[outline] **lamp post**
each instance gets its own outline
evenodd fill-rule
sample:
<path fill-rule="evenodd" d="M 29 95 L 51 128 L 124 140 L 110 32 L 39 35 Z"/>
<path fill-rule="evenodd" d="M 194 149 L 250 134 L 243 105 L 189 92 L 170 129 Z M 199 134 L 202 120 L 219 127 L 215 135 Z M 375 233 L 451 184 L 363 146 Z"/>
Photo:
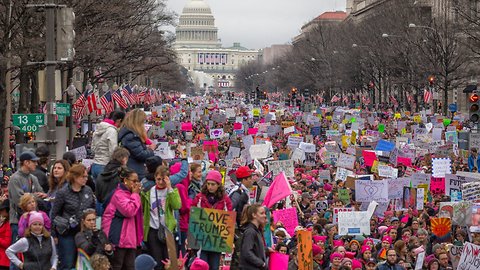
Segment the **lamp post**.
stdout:
<path fill-rule="evenodd" d="M 69 150 L 73 149 L 73 140 L 74 136 L 73 129 L 73 114 L 72 109 L 71 110 L 68 122 L 69 131 L 68 135 L 68 139 L 69 145 L 68 143 Z M 72 108 L 73 99 L 74 98 L 77 91 L 76 87 L 74 85 L 72 81 L 66 90 L 67 96 L 67 101 L 69 105 L 70 103 L 70 108 Z"/>

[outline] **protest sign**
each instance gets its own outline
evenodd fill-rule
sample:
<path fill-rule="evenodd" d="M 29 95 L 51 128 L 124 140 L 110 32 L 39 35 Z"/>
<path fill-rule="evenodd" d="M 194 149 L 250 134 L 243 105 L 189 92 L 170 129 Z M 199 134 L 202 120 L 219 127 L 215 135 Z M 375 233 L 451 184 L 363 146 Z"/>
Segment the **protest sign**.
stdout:
<path fill-rule="evenodd" d="M 453 207 L 453 211 L 452 224 L 454 225 L 463 226 L 467 226 L 471 224 L 472 222 L 472 203 L 468 201 L 463 201 L 459 202 L 454 202 Z"/>
<path fill-rule="evenodd" d="M 379 140 L 377 143 L 375 150 L 378 151 L 384 151 L 388 152 L 393 151 L 393 150 L 395 147 L 395 143 L 390 142 L 385 140 Z"/>
<path fill-rule="evenodd" d="M 282 121 L 281 123 L 281 127 L 283 128 L 287 128 L 290 127 L 295 126 L 295 122 L 293 121 Z"/>
<path fill-rule="evenodd" d="M 353 170 L 356 158 L 356 157 L 351 155 L 340 153 L 336 165 L 336 166 Z"/>
<path fill-rule="evenodd" d="M 410 208 L 415 209 L 416 205 L 416 201 L 417 197 L 416 192 L 417 192 L 416 188 L 404 187 L 403 192 L 403 198 L 402 202 L 403 202 L 402 206 L 404 209 L 408 209 Z"/>
<path fill-rule="evenodd" d="M 425 251 L 423 252 L 422 252 L 417 255 L 416 262 L 414 270 L 422 270 L 423 268 L 424 261 L 426 253 Z"/>
<path fill-rule="evenodd" d="M 268 157 L 270 149 L 270 145 L 268 144 L 260 144 L 256 145 L 251 145 L 249 149 L 249 152 L 251 159 L 264 159 Z"/>
<path fill-rule="evenodd" d="M 388 199 L 399 199 L 403 198 L 403 189 L 404 187 L 409 185 L 409 180 L 405 178 L 389 178 L 391 179 L 387 179 L 388 183 Z"/>
<path fill-rule="evenodd" d="M 268 163 L 268 167 L 271 172 L 272 170 L 273 176 L 279 175 L 278 174 L 283 171 L 287 177 L 294 177 L 294 165 L 293 160 L 280 160 L 278 161 L 269 161 Z"/>
<path fill-rule="evenodd" d="M 284 129 L 284 134 L 294 133 L 295 131 L 295 126 L 290 126 L 292 127 L 288 127 Z"/>
<path fill-rule="evenodd" d="M 438 218 L 432 218 L 430 219 L 431 223 L 431 226 L 432 234 L 436 236 L 439 243 L 446 242 L 450 241 L 451 235 L 451 225 L 452 227 L 451 219 L 446 217 L 440 217 Z"/>
<path fill-rule="evenodd" d="M 296 148 L 293 152 L 291 158 L 294 162 L 303 162 L 305 159 L 305 153 L 302 149 Z"/>
<path fill-rule="evenodd" d="M 335 180 L 341 180 L 345 182 L 348 176 L 350 176 L 354 175 L 354 172 L 340 167 L 337 167 L 336 175 L 335 176 Z"/>
<path fill-rule="evenodd" d="M 213 139 L 217 139 L 223 137 L 224 133 L 224 130 L 220 128 L 221 129 L 214 129 L 210 130 L 210 138 Z"/>
<path fill-rule="evenodd" d="M 462 189 L 462 184 L 470 182 L 474 182 L 479 180 L 478 179 L 469 177 L 462 176 L 455 174 L 446 174 L 445 177 L 445 195 L 449 195 L 449 197 L 452 193 L 452 191 L 461 191 Z"/>
<path fill-rule="evenodd" d="M 278 221 L 282 222 L 289 235 L 294 235 L 295 228 L 298 226 L 297 210 L 293 207 L 290 208 L 289 208 L 278 210 L 273 211 L 273 215 L 274 223 L 277 223 Z"/>
<path fill-rule="evenodd" d="M 370 235 L 370 217 L 368 216 L 368 212 L 364 211 L 356 211 L 352 212 L 338 212 L 338 235 Z"/>
<path fill-rule="evenodd" d="M 77 161 L 79 160 L 86 159 L 87 157 L 87 151 L 85 146 L 80 146 L 82 147 L 75 148 L 69 151 L 70 152 L 74 153 Z"/>
<path fill-rule="evenodd" d="M 332 219 L 333 224 L 338 224 L 338 213 L 341 212 L 353 212 L 354 210 L 354 208 L 333 208 L 333 221 Z"/>
<path fill-rule="evenodd" d="M 249 149 L 251 145 L 254 145 L 254 141 L 252 136 L 250 135 L 246 136 L 245 135 L 242 139 L 243 143 L 245 147 L 245 149 Z"/>
<path fill-rule="evenodd" d="M 363 155 L 365 165 L 370 167 L 373 166 L 374 161 L 377 160 L 378 160 L 376 155 L 374 151 L 370 151 L 364 150 L 362 152 L 362 157 Z"/>
<path fill-rule="evenodd" d="M 398 169 L 390 167 L 391 166 L 385 165 L 379 165 L 378 168 L 378 175 L 382 177 L 389 178 L 397 178 L 398 176 Z"/>
<path fill-rule="evenodd" d="M 451 174 L 451 162 L 450 158 L 433 158 L 432 161 L 432 176 L 435 177 L 445 177 L 445 174 Z"/>
<path fill-rule="evenodd" d="M 154 152 L 156 156 L 160 156 L 163 159 L 171 159 L 175 158 L 175 153 L 174 151 L 170 149 L 169 142 L 160 142 L 158 146 Z M 202 158 L 203 160 L 203 155 Z"/>
<path fill-rule="evenodd" d="M 346 205 L 350 203 L 350 191 L 347 189 L 339 189 L 338 192 L 338 198 L 342 201 L 344 205 Z"/>
<path fill-rule="evenodd" d="M 368 180 L 355 180 L 355 200 L 358 202 L 369 202 L 373 201 L 380 202 L 388 202 L 388 180 L 376 180 L 372 181 Z"/>
<path fill-rule="evenodd" d="M 445 178 L 439 178 L 431 176 L 430 188 L 430 192 L 433 194 L 445 194 Z"/>
<path fill-rule="evenodd" d="M 417 194 L 416 203 L 416 209 L 419 210 L 423 210 L 424 208 L 424 192 L 425 192 L 424 188 L 417 188 L 417 191 L 416 196 Z"/>
<path fill-rule="evenodd" d="M 188 244 L 189 248 L 217 252 L 232 252 L 236 219 L 236 212 L 232 211 L 232 212 L 213 209 L 192 207 L 190 211 L 190 215 L 188 237 Z"/>
<path fill-rule="evenodd" d="M 466 183 L 462 184 L 462 196 L 464 200 L 474 201 L 472 202 L 480 201 L 480 182 L 473 182 L 469 183 Z"/>
<path fill-rule="evenodd" d="M 269 260 L 269 270 L 286 269 L 288 269 L 289 255 L 280 253 L 278 252 L 272 252 L 274 253 L 270 253 Z"/>
<path fill-rule="evenodd" d="M 287 145 L 293 148 L 297 148 L 302 141 L 303 143 L 303 137 L 291 136 L 289 136 L 288 139 Z"/>
<path fill-rule="evenodd" d="M 308 143 L 300 142 L 299 146 L 297 147 L 299 148 L 303 150 L 304 150 L 305 153 L 315 153 L 316 151 L 316 146 L 314 144 L 310 143 Z"/>
<path fill-rule="evenodd" d="M 457 269 L 466 270 L 478 270 L 479 268 L 480 261 L 479 257 L 480 251 L 480 246 L 467 242 L 465 242 L 464 245 L 458 265 Z"/>
<path fill-rule="evenodd" d="M 237 147 L 230 146 L 228 152 L 227 156 L 226 157 L 227 160 L 231 160 L 240 156 L 240 153 L 241 149 Z"/>
<path fill-rule="evenodd" d="M 454 246 L 450 246 L 448 253 L 450 261 L 452 262 L 452 265 L 453 269 L 458 269 L 458 264 L 459 264 L 463 249 L 463 244 L 462 246 L 452 245 Z"/>
<path fill-rule="evenodd" d="M 191 148 L 191 152 L 190 154 L 194 161 L 195 160 L 203 160 L 205 156 L 205 154 L 202 147 L 200 145 L 199 147 L 195 147 Z"/>
<path fill-rule="evenodd" d="M 313 246 L 312 237 L 312 232 L 310 231 L 304 230 L 300 230 L 298 231 L 297 232 L 297 237 L 298 241 L 297 246 L 298 258 L 297 256 L 298 262 L 298 270 L 313 270 L 313 259 L 312 244 Z"/>

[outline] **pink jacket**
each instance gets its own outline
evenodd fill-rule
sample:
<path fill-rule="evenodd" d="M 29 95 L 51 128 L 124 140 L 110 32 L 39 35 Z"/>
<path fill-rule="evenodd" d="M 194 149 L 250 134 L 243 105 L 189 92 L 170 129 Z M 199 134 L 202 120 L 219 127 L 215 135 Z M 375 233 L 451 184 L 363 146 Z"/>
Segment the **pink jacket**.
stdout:
<path fill-rule="evenodd" d="M 111 198 L 106 208 L 102 218 L 102 229 L 107 236 L 110 242 L 116 246 L 122 248 L 138 248 L 143 240 L 143 221 L 140 194 L 130 192 L 124 184 L 119 184 Z"/>
<path fill-rule="evenodd" d="M 182 204 L 182 206 L 179 211 L 180 217 L 179 222 L 180 232 L 188 232 L 189 222 L 189 216 L 190 210 L 191 200 L 188 196 L 188 189 L 190 182 L 190 174 L 188 174 L 186 178 L 185 178 L 179 183 L 175 186 L 178 190 Z M 181 162 L 177 162 L 177 163 L 170 167 L 170 174 L 172 175 L 180 172 L 181 166 Z"/>

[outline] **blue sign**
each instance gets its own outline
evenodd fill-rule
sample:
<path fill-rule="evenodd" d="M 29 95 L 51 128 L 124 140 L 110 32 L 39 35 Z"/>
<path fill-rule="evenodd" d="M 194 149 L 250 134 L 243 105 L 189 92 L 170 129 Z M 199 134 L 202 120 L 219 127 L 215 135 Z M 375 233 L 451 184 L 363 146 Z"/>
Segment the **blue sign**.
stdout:
<path fill-rule="evenodd" d="M 455 112 L 457 111 L 457 104 L 453 103 L 451 104 L 449 104 L 448 108 L 450 112 L 454 113 Z"/>

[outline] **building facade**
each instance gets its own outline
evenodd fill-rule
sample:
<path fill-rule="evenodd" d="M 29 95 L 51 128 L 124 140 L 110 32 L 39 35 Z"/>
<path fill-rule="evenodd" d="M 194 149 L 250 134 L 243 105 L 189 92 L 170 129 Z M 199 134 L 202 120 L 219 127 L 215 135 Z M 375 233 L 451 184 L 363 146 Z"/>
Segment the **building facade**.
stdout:
<path fill-rule="evenodd" d="M 259 51 L 245 48 L 238 43 L 234 43 L 232 47 L 223 48 L 218 35 L 218 30 L 215 24 L 215 20 L 210 7 L 204 0 L 189 0 L 182 11 L 176 31 L 176 40 L 174 45 L 178 58 L 178 63 L 186 68 L 189 72 L 194 82 L 201 82 L 195 87 L 213 87 L 217 89 L 233 90 L 236 73 L 241 66 L 251 61 L 257 61 L 259 56 Z"/>

